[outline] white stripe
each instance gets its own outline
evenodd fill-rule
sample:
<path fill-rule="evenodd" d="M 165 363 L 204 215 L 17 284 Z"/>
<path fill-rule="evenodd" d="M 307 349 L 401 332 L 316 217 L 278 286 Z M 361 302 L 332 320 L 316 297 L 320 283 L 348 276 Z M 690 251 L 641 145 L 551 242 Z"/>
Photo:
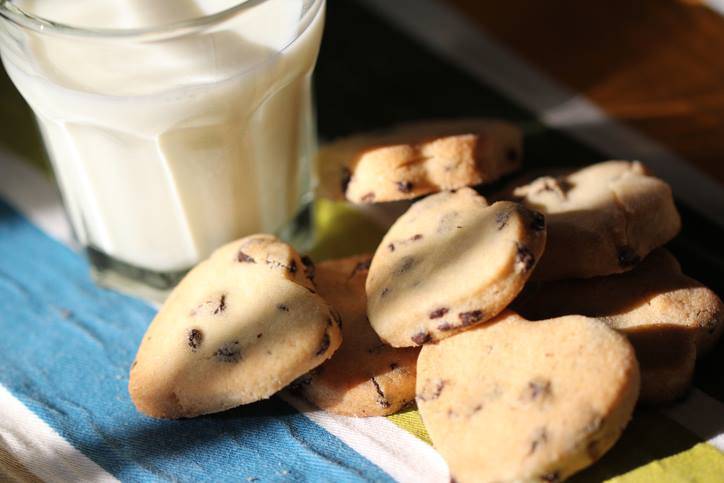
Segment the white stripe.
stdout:
<path fill-rule="evenodd" d="M 27 162 L 23 161 L 4 151 L 0 150 L 0 197 L 9 202 L 23 214 L 51 236 L 64 244 L 75 247 L 75 243 L 72 234 L 58 191 L 53 185 L 48 177 Z"/>
<path fill-rule="evenodd" d="M 285 394 L 284 398 L 311 420 L 338 438 L 350 447 L 367 458 L 399 482 L 422 483 L 430 483 L 451 481 L 446 462 L 432 447 L 383 417 L 357 418 L 340 416 L 317 410 L 305 402 Z"/>
<path fill-rule="evenodd" d="M 71 445 L 11 394 L 4 386 L 0 386 L 0 444 L 26 468 L 41 479 L 54 482 L 75 482 L 79 481 L 108 482 L 118 481 L 99 466 Z"/>
<path fill-rule="evenodd" d="M 608 116 L 590 101 L 536 70 L 505 47 L 482 32 L 479 27 L 454 9 L 436 0 L 361 0 L 415 38 L 481 81 L 492 86 L 537 114 L 541 121 L 604 153 L 611 158 L 641 160 L 670 184 L 678 198 L 711 220 L 724 226 L 724 190 L 721 185 L 663 146 Z"/>
<path fill-rule="evenodd" d="M 694 388 L 690 393 L 686 400 L 679 404 L 663 411 L 669 417 L 688 429 L 701 438 L 724 452 L 724 405 L 717 400 Z"/>

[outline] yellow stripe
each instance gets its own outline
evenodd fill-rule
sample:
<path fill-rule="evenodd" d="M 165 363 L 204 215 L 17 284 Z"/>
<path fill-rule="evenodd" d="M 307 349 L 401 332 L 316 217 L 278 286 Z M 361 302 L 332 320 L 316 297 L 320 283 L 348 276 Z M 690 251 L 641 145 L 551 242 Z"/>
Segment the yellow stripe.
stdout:
<path fill-rule="evenodd" d="M 314 245 L 308 254 L 316 261 L 338 258 L 364 253 L 373 253 L 387 230 L 371 221 L 369 216 L 344 203 L 331 201 L 324 199 L 317 199 L 314 204 L 316 237 Z"/>
<path fill-rule="evenodd" d="M 393 423 L 429 444 L 433 444 L 426 430 L 422 420 L 417 410 L 415 409 L 410 409 L 387 417 Z"/>
<path fill-rule="evenodd" d="M 724 455 L 711 445 L 704 443 L 700 443 L 689 449 L 673 456 L 655 461 L 607 481 L 621 483 L 646 482 L 669 483 L 689 482 L 706 483 L 721 483 L 724 479 Z"/>

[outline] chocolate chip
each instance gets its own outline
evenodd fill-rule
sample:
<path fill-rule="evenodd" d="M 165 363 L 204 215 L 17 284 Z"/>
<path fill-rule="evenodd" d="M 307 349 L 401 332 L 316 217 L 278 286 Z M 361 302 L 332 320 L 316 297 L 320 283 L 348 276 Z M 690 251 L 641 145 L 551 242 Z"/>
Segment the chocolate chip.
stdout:
<path fill-rule="evenodd" d="M 326 330 L 323 336 L 318 350 L 316 351 L 315 356 L 319 356 L 325 353 L 329 347 L 331 342 L 329 334 Z"/>
<path fill-rule="evenodd" d="M 417 399 L 424 401 L 429 401 L 434 400 L 439 398 L 447 382 L 443 380 L 438 380 L 433 383 L 431 388 L 431 381 L 428 380 L 423 388 L 422 393 L 416 395 Z"/>
<path fill-rule="evenodd" d="M 420 345 L 424 344 L 431 341 L 432 339 L 431 334 L 426 331 L 422 331 L 412 336 L 411 339 L 415 344 Z"/>
<path fill-rule="evenodd" d="M 438 328 L 437 329 L 444 332 L 445 331 L 449 331 L 459 327 L 446 321 L 436 327 Z"/>
<path fill-rule="evenodd" d="M 535 264 L 535 258 L 533 254 L 530 249 L 526 246 L 519 243 L 517 245 L 517 249 L 515 265 L 515 270 L 518 272 L 526 272 L 530 270 Z"/>
<path fill-rule="evenodd" d="M 558 199 L 565 200 L 567 197 L 567 193 L 572 187 L 571 183 L 562 177 L 553 178 L 555 177 L 546 176 L 535 180 L 531 185 L 531 187 L 537 187 L 533 194 L 540 194 L 544 192 L 551 192 L 557 195 Z"/>
<path fill-rule="evenodd" d="M 548 440 L 548 436 L 547 429 L 543 427 L 536 430 L 533 435 L 531 440 L 530 447 L 529 451 L 527 455 L 529 456 L 533 454 L 536 450 L 546 444 Z"/>
<path fill-rule="evenodd" d="M 444 315 L 448 313 L 449 309 L 445 307 L 441 307 L 430 312 L 429 317 L 431 319 L 435 319 L 443 317 Z"/>
<path fill-rule="evenodd" d="M 496 225 L 498 230 L 502 230 L 507 224 L 509 220 L 511 213 L 508 211 L 504 212 L 500 212 L 496 214 Z"/>
<path fill-rule="evenodd" d="M 203 336 L 202 332 L 198 329 L 191 329 L 188 333 L 188 344 L 191 348 L 194 353 L 202 343 Z"/>
<path fill-rule="evenodd" d="M 412 182 L 406 181 L 400 181 L 402 182 L 397 182 L 397 187 L 400 192 L 404 193 L 408 193 L 412 191 L 413 187 L 414 186 Z"/>
<path fill-rule="evenodd" d="M 625 268 L 632 267 L 640 262 L 641 258 L 630 246 L 625 246 L 618 249 L 618 260 L 620 267 Z"/>
<path fill-rule="evenodd" d="M 371 380 L 373 384 L 378 395 L 377 402 L 379 404 L 383 407 L 388 408 L 392 405 L 390 403 L 387 399 L 379 384 L 373 376 Z"/>
<path fill-rule="evenodd" d="M 257 337 L 257 339 L 261 338 L 263 335 L 263 333 L 258 333 L 256 337 Z"/>
<path fill-rule="evenodd" d="M 301 257 L 302 264 L 303 262 L 306 277 L 310 280 L 314 279 L 316 272 L 316 268 L 314 263 L 312 259 L 308 256 L 305 255 Z"/>
<path fill-rule="evenodd" d="M 219 361 L 229 363 L 234 363 L 238 362 L 241 358 L 241 353 L 238 340 L 232 342 L 226 343 L 219 347 L 213 356 Z"/>
<path fill-rule="evenodd" d="M 281 311 L 288 312 L 290 311 L 289 307 L 285 304 L 281 303 L 276 305 L 277 309 Z"/>
<path fill-rule="evenodd" d="M 411 241 L 418 241 L 422 239 L 423 237 L 423 235 L 421 234 L 416 234 L 409 239 Z"/>
<path fill-rule="evenodd" d="M 395 251 L 395 247 L 394 243 L 389 243 L 388 246 L 388 248 L 390 252 L 394 252 Z"/>
<path fill-rule="evenodd" d="M 458 316 L 461 321 L 463 327 L 476 323 L 482 320 L 484 316 L 483 310 L 474 310 L 469 312 L 459 313 Z"/>
<path fill-rule="evenodd" d="M 347 189 L 351 180 L 351 174 L 350 170 L 346 167 L 342 167 L 341 172 L 341 185 L 340 185 L 342 192 L 346 194 Z"/>
<path fill-rule="evenodd" d="M 222 294 L 220 298 L 218 306 L 214 309 L 213 314 L 216 315 L 226 310 L 226 295 Z"/>
<path fill-rule="evenodd" d="M 297 269 L 297 263 L 292 259 L 289 265 L 285 264 L 278 260 L 271 258 L 266 258 L 266 264 L 270 267 L 274 269 L 280 268 L 290 272 L 291 273 L 296 273 Z"/>
<path fill-rule="evenodd" d="M 386 288 L 383 289 L 380 295 L 380 298 L 383 298 L 387 296 L 390 291 L 390 289 L 386 287 Z"/>
<path fill-rule="evenodd" d="M 528 382 L 528 383 L 525 389 L 524 388 L 522 399 L 529 401 L 542 400 L 552 396 L 552 384 L 550 380 L 543 378 L 536 378 Z"/>
<path fill-rule="evenodd" d="M 331 313 L 333 319 L 336 323 L 339 328 L 343 327 L 342 326 L 343 320 L 341 315 L 337 310 L 333 309 L 332 308 Z"/>
<path fill-rule="evenodd" d="M 531 210 L 531 222 L 530 227 L 535 231 L 543 231 L 545 228 L 545 219 L 544 215 L 539 212 Z"/>
<path fill-rule="evenodd" d="M 410 270 L 414 264 L 415 263 L 415 259 L 411 256 L 407 256 L 402 258 L 401 262 L 397 271 L 399 275 L 400 274 L 404 273 Z"/>
<path fill-rule="evenodd" d="M 505 155 L 505 159 L 510 162 L 514 162 L 518 160 L 520 155 L 519 154 L 518 150 L 513 148 L 509 148 L 508 150 L 507 148 Z"/>
<path fill-rule="evenodd" d="M 238 253 L 237 260 L 238 262 L 247 263 L 256 263 L 255 259 L 244 252 L 240 250 Z"/>
<path fill-rule="evenodd" d="M 368 271 L 370 267 L 372 259 L 368 259 L 357 263 L 349 277 L 350 279 L 354 277 L 357 273 L 364 272 Z"/>
<path fill-rule="evenodd" d="M 560 481 L 560 473 L 557 471 L 553 471 L 555 472 L 548 473 L 540 476 L 541 481 L 543 481 L 549 483 L 556 483 Z"/>
<path fill-rule="evenodd" d="M 369 192 L 367 193 L 361 197 L 361 201 L 364 203 L 372 203 L 375 199 L 375 195 L 373 192 Z"/>
<path fill-rule="evenodd" d="M 313 378 L 316 371 L 313 370 L 308 373 L 301 376 L 291 383 L 287 388 L 293 393 L 299 395 L 304 391 L 305 387 L 312 383 Z"/>

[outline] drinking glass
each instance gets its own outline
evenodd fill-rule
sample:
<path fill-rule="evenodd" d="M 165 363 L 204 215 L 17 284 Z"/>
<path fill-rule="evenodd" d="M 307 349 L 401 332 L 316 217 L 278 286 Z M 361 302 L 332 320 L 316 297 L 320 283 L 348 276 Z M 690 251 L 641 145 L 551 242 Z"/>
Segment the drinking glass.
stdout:
<path fill-rule="evenodd" d="M 35 114 L 75 235 L 87 254 L 97 281 L 104 285 L 154 298 L 174 286 L 185 272 L 225 242 L 256 232 L 282 232 L 299 240 L 309 236 L 309 206 L 311 199 L 310 159 L 317 145 L 310 85 L 324 23 L 324 0 L 246 0 L 218 12 L 177 19 L 179 10 L 197 8 L 191 0 L 156 1 L 128 0 L 131 9 L 138 7 L 142 26 L 68 25 L 23 9 L 26 2 L 0 0 L 0 54 L 6 71 Z M 73 2 L 57 1 L 64 9 L 73 9 Z"/>

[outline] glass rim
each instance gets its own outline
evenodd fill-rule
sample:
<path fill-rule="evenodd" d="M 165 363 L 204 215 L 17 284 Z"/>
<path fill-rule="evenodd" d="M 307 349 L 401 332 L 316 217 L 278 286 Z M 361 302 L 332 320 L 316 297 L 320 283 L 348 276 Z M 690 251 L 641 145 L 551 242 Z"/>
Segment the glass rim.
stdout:
<path fill-rule="evenodd" d="M 173 37 L 180 36 L 224 21 L 243 11 L 247 10 L 264 3 L 270 0 L 241 0 L 233 6 L 212 14 L 150 27 L 125 29 L 101 28 L 89 28 L 74 26 L 50 20 L 27 12 L 19 7 L 11 0 L 0 0 L 0 19 L 4 19 L 18 26 L 45 34 L 58 34 L 63 36 L 90 37 L 109 39 L 141 39 Z M 304 23 L 305 16 L 325 0 L 311 0 L 310 5 L 299 20 L 300 25 Z"/>

